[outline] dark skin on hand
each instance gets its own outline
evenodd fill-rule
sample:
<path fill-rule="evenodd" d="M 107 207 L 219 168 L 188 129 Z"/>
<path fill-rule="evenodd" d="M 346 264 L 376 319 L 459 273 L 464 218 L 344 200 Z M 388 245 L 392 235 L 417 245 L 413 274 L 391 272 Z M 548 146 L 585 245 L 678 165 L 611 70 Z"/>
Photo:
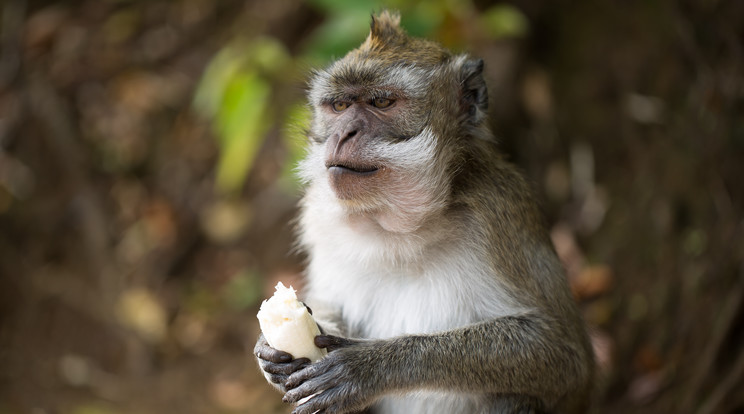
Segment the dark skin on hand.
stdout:
<path fill-rule="evenodd" d="M 305 358 L 294 359 L 292 355 L 286 352 L 272 348 L 261 334 L 254 349 L 254 353 L 258 359 L 261 368 L 270 375 L 269 380 L 273 383 L 279 385 L 286 393 L 282 400 L 287 403 L 296 403 L 305 398 L 330 388 L 331 383 L 316 381 L 310 382 L 323 368 L 318 367 L 314 368 L 309 359 Z M 360 341 L 355 341 L 329 335 L 320 335 L 315 337 L 314 342 L 318 348 L 324 348 L 331 352 Z M 316 412 L 311 400 L 299 406 L 292 413 Z"/>

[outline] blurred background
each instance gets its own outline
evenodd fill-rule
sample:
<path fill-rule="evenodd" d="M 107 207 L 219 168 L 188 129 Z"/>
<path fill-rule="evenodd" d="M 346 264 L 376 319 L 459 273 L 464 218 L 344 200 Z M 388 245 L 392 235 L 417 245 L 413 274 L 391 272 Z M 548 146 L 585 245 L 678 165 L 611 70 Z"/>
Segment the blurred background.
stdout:
<path fill-rule="evenodd" d="M 251 352 L 258 331 L 255 312 L 278 280 L 301 287 L 302 255 L 293 250 L 293 220 L 301 190 L 291 170 L 303 151 L 303 130 L 309 117 L 304 98 L 309 69 L 324 65 L 359 44 L 368 32 L 370 13 L 387 6 L 400 10 L 408 32 L 484 58 L 489 82 L 492 126 L 506 152 L 537 186 L 573 290 L 591 328 L 600 368 L 598 407 L 602 413 L 743 413 L 744 405 L 744 2 L 735 0 L 519 1 L 458 0 L 418 1 L 273 0 L 77 1 L 3 0 L 0 13 L 0 414 L 289 413 L 260 375 Z"/>

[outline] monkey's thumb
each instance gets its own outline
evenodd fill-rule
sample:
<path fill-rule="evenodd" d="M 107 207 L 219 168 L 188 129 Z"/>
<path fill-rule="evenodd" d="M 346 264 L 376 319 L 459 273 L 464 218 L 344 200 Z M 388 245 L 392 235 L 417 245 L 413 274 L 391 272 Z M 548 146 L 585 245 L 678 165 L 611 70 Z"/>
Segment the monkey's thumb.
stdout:
<path fill-rule="evenodd" d="M 339 348 L 342 348 L 350 345 L 354 342 L 348 339 L 330 335 L 319 335 L 314 338 L 314 342 L 317 347 L 322 348 L 326 348 L 329 352 Z"/>

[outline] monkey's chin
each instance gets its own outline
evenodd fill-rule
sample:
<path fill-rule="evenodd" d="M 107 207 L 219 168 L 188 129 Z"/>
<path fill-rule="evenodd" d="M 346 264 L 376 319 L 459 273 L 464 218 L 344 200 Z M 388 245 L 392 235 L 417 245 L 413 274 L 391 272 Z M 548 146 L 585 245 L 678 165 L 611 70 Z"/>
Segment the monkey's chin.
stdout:
<path fill-rule="evenodd" d="M 362 201 L 368 198 L 373 197 L 379 187 L 383 173 L 381 169 L 376 167 L 354 168 L 338 165 L 332 165 L 328 167 L 328 175 L 331 186 L 337 197 L 342 200 L 351 201 Z"/>

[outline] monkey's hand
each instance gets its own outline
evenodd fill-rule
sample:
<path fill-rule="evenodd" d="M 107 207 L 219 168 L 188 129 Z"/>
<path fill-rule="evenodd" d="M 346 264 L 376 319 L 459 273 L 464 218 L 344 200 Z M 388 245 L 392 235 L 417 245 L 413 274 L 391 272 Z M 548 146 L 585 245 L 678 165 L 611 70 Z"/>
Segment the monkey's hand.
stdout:
<path fill-rule="evenodd" d="M 289 403 L 300 403 L 291 414 L 333 413 L 340 414 L 360 411 L 369 406 L 380 393 L 378 371 L 369 365 L 376 360 L 374 356 L 375 341 L 353 340 L 327 335 L 320 335 L 315 338 L 316 346 L 328 349 L 329 353 L 326 357 L 290 375 L 285 384 L 288 391 L 282 400 Z"/>
<path fill-rule="evenodd" d="M 254 353 L 267 381 L 271 383 L 274 387 L 283 392 L 287 390 L 285 386 L 287 380 L 290 375 L 310 364 L 310 360 L 306 358 L 293 359 L 291 354 L 272 348 L 265 339 L 263 334 L 260 334 L 254 349 Z"/>

